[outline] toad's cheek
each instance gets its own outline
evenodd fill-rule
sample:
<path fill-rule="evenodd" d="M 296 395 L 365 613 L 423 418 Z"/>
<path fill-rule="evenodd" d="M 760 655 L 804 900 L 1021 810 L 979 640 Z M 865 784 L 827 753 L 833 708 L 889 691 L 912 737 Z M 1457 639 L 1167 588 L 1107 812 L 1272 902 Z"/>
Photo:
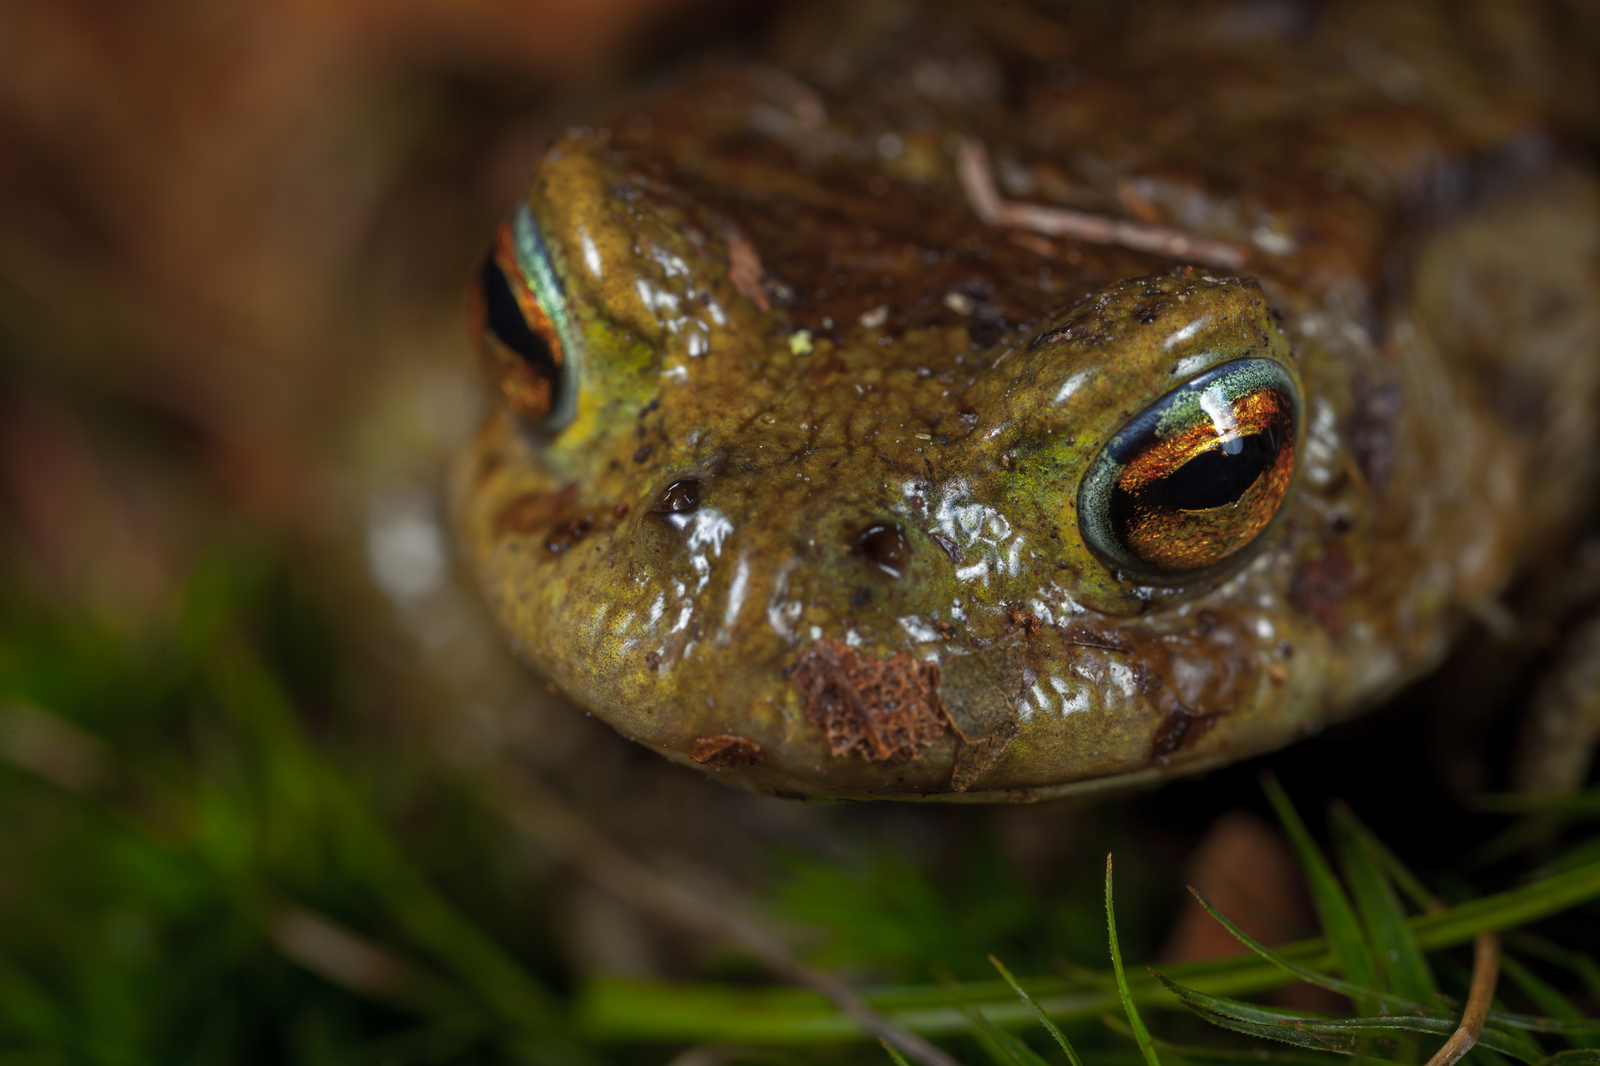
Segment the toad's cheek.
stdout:
<path fill-rule="evenodd" d="M 825 797 L 995 799 L 1024 789 L 1045 796 L 1134 784 L 1231 760 L 1296 736 L 1312 685 L 1289 676 L 1277 633 L 1262 613 L 1206 612 L 1199 625 L 1162 632 L 1144 625 L 1043 627 L 1023 613 L 1004 637 L 977 651 L 930 644 L 913 653 L 891 652 L 829 636 L 814 636 L 801 608 L 778 590 L 792 590 L 803 562 L 792 558 L 774 574 L 758 576 L 748 554 L 732 551 L 727 537 L 705 584 L 723 592 L 701 598 L 674 578 L 648 596 L 610 600 L 583 613 L 559 649 L 563 683 L 625 733 L 677 760 L 694 764 L 726 781 L 770 793 Z M 712 510 L 698 522 L 708 554 L 725 517 Z"/>

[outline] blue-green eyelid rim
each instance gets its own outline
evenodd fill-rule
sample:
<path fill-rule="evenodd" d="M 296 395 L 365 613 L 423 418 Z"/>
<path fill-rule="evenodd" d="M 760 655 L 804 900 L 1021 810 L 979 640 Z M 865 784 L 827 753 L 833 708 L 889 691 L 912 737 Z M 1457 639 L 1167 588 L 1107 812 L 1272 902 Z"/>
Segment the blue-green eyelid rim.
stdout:
<path fill-rule="evenodd" d="M 526 201 L 518 204 L 512 218 L 513 249 L 517 267 L 558 334 L 562 347 L 562 378 L 551 413 L 538 425 L 541 430 L 560 430 L 575 419 L 577 411 L 577 398 L 582 378 L 583 350 L 568 309 L 563 287 L 553 268 L 549 254 Z"/>
<path fill-rule="evenodd" d="M 1228 400 L 1270 387 L 1290 397 L 1296 442 L 1296 463 L 1298 467 L 1303 418 L 1301 394 L 1288 368 L 1272 359 L 1252 358 L 1232 361 L 1209 369 L 1165 394 L 1118 430 L 1103 447 L 1080 486 L 1077 509 L 1081 531 L 1088 546 L 1113 565 L 1148 578 L 1200 578 L 1232 567 L 1249 554 L 1246 550 L 1201 571 L 1156 576 L 1121 547 L 1111 526 L 1110 507 L 1113 488 L 1135 446 L 1152 436 L 1160 440 L 1185 430 L 1206 414 L 1202 406 L 1202 396 L 1219 387 Z M 1252 543 L 1258 543 L 1276 523 L 1276 518 Z"/>

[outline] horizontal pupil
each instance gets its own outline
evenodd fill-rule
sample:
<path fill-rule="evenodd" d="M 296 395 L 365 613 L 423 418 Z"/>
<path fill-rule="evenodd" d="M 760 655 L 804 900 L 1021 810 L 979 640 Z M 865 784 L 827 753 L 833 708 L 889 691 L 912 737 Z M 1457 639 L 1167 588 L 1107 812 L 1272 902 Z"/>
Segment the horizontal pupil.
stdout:
<path fill-rule="evenodd" d="M 1278 426 L 1266 426 L 1262 432 L 1233 438 L 1194 457 L 1167 476 L 1147 485 L 1135 494 L 1118 485 L 1114 490 L 1111 502 L 1111 517 L 1114 526 L 1125 540 L 1139 513 L 1205 511 L 1237 502 L 1275 462 L 1282 444 Z"/>
<path fill-rule="evenodd" d="M 1238 437 L 1224 443 L 1222 447 L 1203 452 L 1148 488 L 1141 494 L 1147 501 L 1171 510 L 1192 511 L 1205 510 L 1237 502 L 1277 457 L 1279 446 L 1276 433 L 1269 426 L 1264 432 Z M 1231 444 L 1236 446 L 1231 453 L 1228 449 Z"/>
<path fill-rule="evenodd" d="M 550 347 L 544 338 L 530 328 L 506 277 L 491 255 L 485 259 L 480 270 L 480 284 L 485 310 L 487 327 L 505 347 L 520 357 L 543 377 L 553 382 L 559 378 L 559 370 Z"/>

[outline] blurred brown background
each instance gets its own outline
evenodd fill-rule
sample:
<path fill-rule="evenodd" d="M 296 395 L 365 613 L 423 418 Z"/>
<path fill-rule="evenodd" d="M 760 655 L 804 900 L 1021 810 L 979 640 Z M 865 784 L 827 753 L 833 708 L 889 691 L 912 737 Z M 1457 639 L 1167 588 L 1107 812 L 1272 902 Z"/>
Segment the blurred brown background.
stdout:
<path fill-rule="evenodd" d="M 144 442 L 196 461 L 231 509 L 292 526 L 315 522 L 323 501 L 309 470 L 348 440 L 352 405 L 368 401 L 403 350 L 430 344 L 459 359 L 459 289 L 486 235 L 528 174 L 548 134 L 626 78 L 684 49 L 739 36 L 753 14 L 699 0 L 268 0 L 254 3 L 183 0 L 25 2 L 0 3 L 0 309 L 6 329 L 0 360 L 0 486 L 20 528 L 19 548 L 59 590 L 133 601 L 154 596 L 162 575 L 177 568 L 182 506 L 126 467 L 128 443 L 82 406 L 99 402 L 134 409 Z M 181 480 L 190 464 L 181 460 L 166 471 Z"/>

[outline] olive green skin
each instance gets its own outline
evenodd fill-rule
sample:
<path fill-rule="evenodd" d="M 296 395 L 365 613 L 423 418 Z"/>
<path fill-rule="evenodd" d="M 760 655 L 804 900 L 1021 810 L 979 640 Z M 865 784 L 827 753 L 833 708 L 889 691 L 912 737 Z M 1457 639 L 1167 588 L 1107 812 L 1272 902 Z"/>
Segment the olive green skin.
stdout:
<path fill-rule="evenodd" d="M 1548 166 L 1421 229 L 1389 168 L 1447 166 L 1511 138 L 1516 117 L 1416 106 L 1344 142 L 1339 109 L 1286 145 L 1266 140 L 1281 116 L 1227 120 L 1228 155 L 1207 129 L 1163 133 L 1149 71 L 1202 63 L 1179 33 L 1154 59 L 1119 39 L 1070 45 L 1094 92 L 1054 103 L 1082 138 L 1063 143 L 1037 93 L 1020 108 L 981 93 L 905 118 L 914 54 L 890 69 L 865 29 L 839 74 L 749 66 L 690 73 L 609 128 L 573 132 L 550 148 L 526 199 L 546 242 L 583 346 L 576 421 L 552 432 L 494 408 L 456 475 L 460 538 L 514 646 L 576 701 L 631 738 L 732 784 L 792 797 L 1018 800 L 1145 782 L 1266 751 L 1363 708 L 1439 659 L 1464 614 L 1497 592 L 1527 553 L 1555 537 L 1588 495 L 1597 359 L 1596 194 L 1588 176 Z M 1238 357 L 1276 360 L 1300 386 L 1296 480 L 1274 523 L 1253 545 L 1197 580 L 1139 585 L 1103 562 L 1082 540 L 1077 488 L 1109 436 L 1180 383 Z M 1098 186 L 1113 214 L 1119 181 L 1211 168 L 1155 209 L 1250 251 L 1239 277 L 1108 245 L 1009 238 L 976 219 L 956 175 L 952 131 L 984 130 L 992 155 L 1062 172 L 1074 152 L 1111 151 L 1107 127 L 1153 130 L 1139 166 Z M 833 752 L 793 673 L 817 640 L 884 662 L 899 654 L 936 663 L 946 729 L 906 760 Z M 1327 97 L 1327 84 L 1303 85 L 1296 55 L 1268 64 L 1254 53 L 1238 84 L 1208 84 L 1214 103 L 1246 89 Z M 898 525 L 911 551 L 898 575 L 877 567 L 856 542 L 871 523 Z M 1054 70 L 1051 58 L 1007 55 L 1004 35 L 973 33 L 960 61 Z M 700 509 L 671 521 L 650 510 L 670 483 L 700 480 Z M 739 737 L 745 758 L 699 766 L 697 743 Z M 1382 261 L 1407 248 L 1405 299 L 1380 285 Z M 1538 410 L 1534 419 L 1505 412 L 1503 383 L 1513 378 Z M 1354 178 L 1335 195 L 1326 176 L 1330 157 Z M 745 249 L 760 257 L 762 281 L 739 275 Z M 1371 102 L 1339 78 L 1352 115 Z"/>

